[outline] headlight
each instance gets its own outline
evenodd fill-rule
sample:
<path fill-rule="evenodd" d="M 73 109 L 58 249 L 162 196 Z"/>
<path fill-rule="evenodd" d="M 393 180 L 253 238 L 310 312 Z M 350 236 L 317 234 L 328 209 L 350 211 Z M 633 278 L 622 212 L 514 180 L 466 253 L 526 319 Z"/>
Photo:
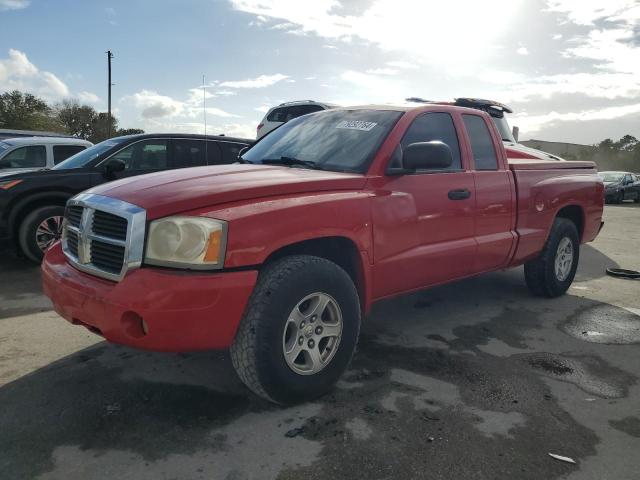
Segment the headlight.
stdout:
<path fill-rule="evenodd" d="M 145 262 L 149 264 L 192 269 L 219 269 L 223 267 L 226 242 L 227 223 L 223 221 L 203 217 L 173 216 L 153 221 L 150 223 L 146 249 Z"/>
<path fill-rule="evenodd" d="M 0 189 L 7 190 L 21 183 L 22 183 L 23 180 L 19 179 L 14 180 L 0 181 Z"/>

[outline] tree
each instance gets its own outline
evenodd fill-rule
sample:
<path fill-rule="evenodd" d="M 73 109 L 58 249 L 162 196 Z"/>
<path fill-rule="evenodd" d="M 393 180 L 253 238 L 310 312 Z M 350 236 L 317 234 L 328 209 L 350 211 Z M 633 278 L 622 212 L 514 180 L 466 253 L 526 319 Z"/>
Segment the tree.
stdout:
<path fill-rule="evenodd" d="M 145 132 L 144 130 L 136 128 L 129 128 L 125 129 L 118 129 L 116 132 L 116 136 L 134 135 L 139 134 L 144 134 Z"/>
<path fill-rule="evenodd" d="M 112 115 L 110 125 L 109 124 L 109 117 L 107 112 L 99 112 L 96 116 L 92 124 L 92 135 L 88 140 L 94 143 L 97 143 L 112 137 L 114 132 L 116 132 L 118 128 L 118 123 L 116 117 Z"/>
<path fill-rule="evenodd" d="M 620 140 L 614 143 L 614 147 L 618 150 L 623 151 L 633 151 L 638 144 L 638 140 L 633 136 L 628 134 L 623 136 Z"/>
<path fill-rule="evenodd" d="M 94 128 L 98 114 L 93 107 L 85 105 L 80 105 L 76 99 L 64 100 L 55 107 L 56 116 L 58 120 L 65 129 L 68 134 L 85 139 L 91 139 L 94 135 Z"/>
<path fill-rule="evenodd" d="M 15 90 L 10 92 L 6 92 L 0 95 L 0 127 L 10 129 L 33 130 L 42 130 L 63 131 L 63 127 L 57 122 L 52 110 L 45 101 L 31 94 Z"/>

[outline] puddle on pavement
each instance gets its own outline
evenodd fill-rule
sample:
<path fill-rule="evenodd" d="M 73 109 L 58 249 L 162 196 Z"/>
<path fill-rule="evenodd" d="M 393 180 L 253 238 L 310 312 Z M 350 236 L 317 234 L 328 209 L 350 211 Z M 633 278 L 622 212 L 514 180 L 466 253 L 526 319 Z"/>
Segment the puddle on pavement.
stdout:
<path fill-rule="evenodd" d="M 561 325 L 561 329 L 568 334 L 576 338 L 593 343 L 612 344 L 633 344 L 640 343 L 640 315 L 629 310 L 611 305 L 603 304 L 580 310 Z"/>
<path fill-rule="evenodd" d="M 557 355 L 549 353 L 541 352 L 514 356 L 535 370 L 540 372 L 546 376 L 573 384 L 588 394 L 610 399 L 627 397 L 628 391 L 628 385 L 635 383 L 636 378 L 622 371 L 609 366 L 598 357 L 583 356 L 579 357 Z"/>

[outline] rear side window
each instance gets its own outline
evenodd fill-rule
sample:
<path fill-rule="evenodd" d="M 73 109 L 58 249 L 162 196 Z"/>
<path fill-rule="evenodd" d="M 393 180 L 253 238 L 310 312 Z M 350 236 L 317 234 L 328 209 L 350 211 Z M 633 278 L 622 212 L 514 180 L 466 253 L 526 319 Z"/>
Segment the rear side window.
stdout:
<path fill-rule="evenodd" d="M 220 142 L 219 145 L 221 149 L 222 153 L 222 163 L 229 164 L 237 161 L 240 150 L 246 146 L 243 144 L 227 142 Z"/>
<path fill-rule="evenodd" d="M 58 165 L 57 164 L 78 153 L 86 149 L 86 147 L 81 145 L 54 145 L 53 150 L 54 164 Z"/>
<path fill-rule="evenodd" d="M 403 149 L 413 143 L 419 142 L 440 141 L 446 144 L 450 147 L 452 154 L 452 165 L 448 168 L 454 170 L 462 168 L 459 144 L 457 135 L 453 121 L 451 117 L 448 113 L 436 113 L 425 113 L 415 119 L 405 134 L 402 140 L 401 145 Z"/>
<path fill-rule="evenodd" d="M 498 170 L 498 164 L 494 144 L 488 128 L 483 118 L 476 115 L 470 115 L 464 114 L 463 119 L 470 141 L 476 170 Z"/>
<path fill-rule="evenodd" d="M 185 140 L 173 140 L 173 146 L 174 150 L 173 155 L 173 163 L 175 168 L 180 168 L 200 166 L 206 165 L 206 154 L 205 150 L 206 146 L 206 142 L 199 140 L 183 139 Z"/>
<path fill-rule="evenodd" d="M 222 163 L 222 156 L 219 144 L 213 141 L 207 141 L 207 165 L 217 165 Z"/>
<path fill-rule="evenodd" d="M 282 107 L 274 109 L 267 117 L 267 121 L 285 123 L 295 118 L 324 109 L 320 106 L 316 105 L 296 105 L 294 106 Z"/>
<path fill-rule="evenodd" d="M 46 167 L 46 151 L 45 146 L 24 146 L 16 149 L 8 153 L 0 162 L 0 168 L 31 168 Z"/>

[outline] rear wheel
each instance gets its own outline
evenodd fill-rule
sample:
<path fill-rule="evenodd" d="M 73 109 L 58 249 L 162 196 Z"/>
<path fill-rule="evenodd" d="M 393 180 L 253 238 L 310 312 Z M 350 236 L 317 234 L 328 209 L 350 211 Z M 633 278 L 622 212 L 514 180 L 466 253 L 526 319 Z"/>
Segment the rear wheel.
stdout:
<path fill-rule="evenodd" d="M 573 281 L 577 269 L 579 257 L 579 235 L 575 224 L 570 220 L 563 218 L 556 218 L 554 222 L 549 236 L 542 251 L 537 258 L 526 263 L 524 269 L 527 286 L 534 294 L 549 297 L 556 297 L 565 293 Z"/>
<path fill-rule="evenodd" d="M 255 393 L 270 401 L 281 404 L 290 404 L 313 399 L 329 391 L 347 367 L 355 350 L 360 328 L 360 309 L 357 291 L 349 275 L 337 265 L 323 258 L 304 255 L 295 255 L 278 260 L 264 268 L 248 304 L 231 350 L 232 362 L 241 380 Z"/>
<path fill-rule="evenodd" d="M 624 192 L 621 191 L 617 193 L 615 197 L 614 203 L 619 204 L 623 203 L 624 199 Z"/>
<path fill-rule="evenodd" d="M 34 262 L 40 263 L 46 250 L 58 240 L 60 239 L 62 231 L 62 225 L 64 214 L 64 207 L 60 206 L 47 206 L 38 208 L 28 214 L 19 227 L 18 235 L 19 245 L 22 251 L 27 258 Z"/>

